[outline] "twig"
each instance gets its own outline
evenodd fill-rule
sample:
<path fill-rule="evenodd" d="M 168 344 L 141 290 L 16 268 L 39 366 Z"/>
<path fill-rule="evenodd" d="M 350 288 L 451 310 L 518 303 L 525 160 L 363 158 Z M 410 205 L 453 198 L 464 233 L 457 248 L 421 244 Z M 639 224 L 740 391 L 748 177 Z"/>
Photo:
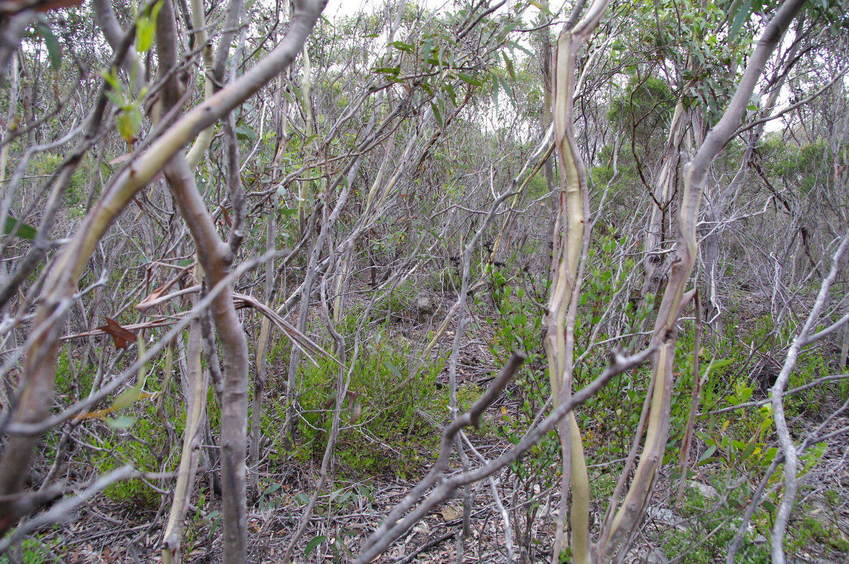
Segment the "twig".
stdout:
<path fill-rule="evenodd" d="M 781 564 L 785 562 L 783 544 L 786 529 L 798 485 L 796 473 L 798 462 L 797 452 L 785 418 L 783 401 L 784 389 L 795 366 L 800 350 L 807 339 L 828 297 L 830 287 L 838 273 L 840 260 L 849 243 L 849 232 L 846 232 L 833 256 L 830 271 L 822 283 L 814 304 L 803 327 L 791 345 L 780 373 L 770 393 L 776 431 L 781 449 L 785 455 L 784 474 L 784 494 L 775 519 L 772 532 L 772 559 L 774 563 Z"/>
<path fill-rule="evenodd" d="M 806 384 L 783 392 L 783 396 L 791 395 L 814 387 L 822 383 L 849 378 L 849 373 L 845 374 L 831 375 L 818 378 Z M 771 399 L 767 398 L 762 400 L 743 403 L 700 414 L 701 417 L 719 414 L 749 407 L 757 407 L 771 402 Z"/>
<path fill-rule="evenodd" d="M 201 315 L 212 303 L 217 295 L 227 288 L 230 283 L 252 268 L 279 255 L 279 251 L 271 250 L 259 257 L 242 263 L 216 285 L 157 343 L 123 372 L 96 393 L 66 409 L 62 412 L 39 423 L 11 423 L 5 431 L 11 435 L 36 436 L 76 415 L 92 406 L 115 391 L 144 365 L 154 359 L 156 355 L 182 331 L 191 321 Z"/>

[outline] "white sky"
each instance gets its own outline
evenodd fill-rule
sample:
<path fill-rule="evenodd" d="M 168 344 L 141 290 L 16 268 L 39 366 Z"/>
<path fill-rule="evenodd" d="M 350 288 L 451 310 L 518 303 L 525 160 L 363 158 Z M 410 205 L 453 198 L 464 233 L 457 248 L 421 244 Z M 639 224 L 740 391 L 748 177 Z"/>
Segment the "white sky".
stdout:
<path fill-rule="evenodd" d="M 336 17 L 350 15 L 364 10 L 371 13 L 376 8 L 384 4 L 384 0 L 330 0 L 323 13 L 327 17 L 332 20 Z"/>
<path fill-rule="evenodd" d="M 385 0 L 329 0 L 328 4 L 324 11 L 324 15 L 332 20 L 336 17 L 350 15 L 363 10 L 371 12 L 384 5 Z M 452 0 L 411 0 L 411 2 L 420 5 L 435 9 L 446 7 L 459 3 Z M 504 7 L 500 8 L 502 10 L 510 6 L 513 2 L 507 2 Z"/>

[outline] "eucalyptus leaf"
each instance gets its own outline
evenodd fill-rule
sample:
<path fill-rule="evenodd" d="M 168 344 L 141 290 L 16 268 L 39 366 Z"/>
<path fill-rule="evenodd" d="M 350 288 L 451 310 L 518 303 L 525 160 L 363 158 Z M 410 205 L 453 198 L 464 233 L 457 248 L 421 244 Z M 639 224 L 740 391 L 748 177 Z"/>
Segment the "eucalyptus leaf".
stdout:
<path fill-rule="evenodd" d="M 413 52 L 415 48 L 413 45 L 400 41 L 394 41 L 388 44 L 394 48 L 406 52 Z"/>
<path fill-rule="evenodd" d="M 320 535 L 311 539 L 306 545 L 304 551 L 304 557 L 308 557 L 320 544 L 326 540 L 326 536 Z"/>
<path fill-rule="evenodd" d="M 30 240 L 34 240 L 37 235 L 37 230 L 30 225 L 19 221 L 7 215 L 3 229 L 3 234 L 8 235 L 13 233 L 20 238 Z"/>
<path fill-rule="evenodd" d="M 128 429 L 134 425 L 138 418 L 131 416 L 120 416 L 115 418 L 108 418 L 104 421 L 108 426 L 114 430 L 124 430 Z"/>
<path fill-rule="evenodd" d="M 116 123 L 119 132 L 123 139 L 129 144 L 133 143 L 141 127 L 142 117 L 141 112 L 137 104 L 126 105 L 116 119 Z"/>
<path fill-rule="evenodd" d="M 128 407 L 140 399 L 145 393 L 138 387 L 131 387 L 121 392 L 113 401 L 111 405 L 111 410 L 119 410 Z"/>
<path fill-rule="evenodd" d="M 137 20 L 136 25 L 136 50 L 140 53 L 145 53 L 152 47 L 155 36 L 157 17 L 163 5 L 163 1 L 159 0 L 150 8 L 149 13 L 140 15 Z"/>
<path fill-rule="evenodd" d="M 252 129 L 246 126 L 238 126 L 235 128 L 235 132 L 238 139 L 243 140 L 247 140 L 254 141 L 257 137 L 256 132 Z"/>
<path fill-rule="evenodd" d="M 44 40 L 52 70 L 58 70 L 61 68 L 62 60 L 62 51 L 60 43 L 55 35 L 47 25 L 43 24 L 37 24 L 36 29 Z"/>
<path fill-rule="evenodd" d="M 444 123 L 442 113 L 436 103 L 431 102 L 430 105 L 435 119 L 437 123 L 440 127 L 444 127 Z"/>
<path fill-rule="evenodd" d="M 458 76 L 461 80 L 471 85 L 476 86 L 482 86 L 482 81 L 469 74 L 460 72 Z"/>
<path fill-rule="evenodd" d="M 728 35 L 735 39 L 743 25 L 749 18 L 752 12 L 752 0 L 745 0 L 740 3 L 734 16 L 732 25 Z"/>

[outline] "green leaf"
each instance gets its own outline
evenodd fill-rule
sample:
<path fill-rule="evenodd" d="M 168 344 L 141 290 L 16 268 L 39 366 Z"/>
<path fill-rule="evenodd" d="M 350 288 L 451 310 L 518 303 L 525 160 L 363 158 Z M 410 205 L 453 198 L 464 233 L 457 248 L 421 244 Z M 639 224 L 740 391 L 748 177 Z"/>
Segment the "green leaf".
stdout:
<path fill-rule="evenodd" d="M 138 53 L 143 53 L 149 50 L 152 46 L 156 28 L 155 22 L 147 18 L 140 17 L 136 25 L 136 49 Z"/>
<path fill-rule="evenodd" d="M 430 105 L 434 116 L 440 128 L 444 127 L 444 123 L 442 114 L 439 108 L 435 103 L 431 102 Z"/>
<path fill-rule="evenodd" d="M 549 7 L 542 3 L 534 0 L 530 0 L 528 3 L 533 6 L 537 8 L 541 12 L 544 14 L 549 15 L 551 14 Z"/>
<path fill-rule="evenodd" d="M 468 74 L 460 72 L 458 76 L 461 80 L 471 85 L 476 86 L 482 86 L 482 81 Z"/>
<path fill-rule="evenodd" d="M 123 108 L 121 113 L 117 116 L 116 121 L 119 133 L 128 144 L 132 144 L 135 140 L 136 136 L 140 129 L 142 121 L 142 117 L 141 112 L 137 104 L 129 104 Z"/>
<path fill-rule="evenodd" d="M 111 101 L 114 106 L 120 107 L 124 106 L 126 101 L 122 95 L 118 91 L 109 89 L 105 91 L 107 98 Z"/>
<path fill-rule="evenodd" d="M 415 47 L 411 44 L 400 41 L 394 41 L 389 43 L 389 45 L 395 48 L 404 52 L 408 52 L 409 53 L 414 51 Z"/>
<path fill-rule="evenodd" d="M 712 445 L 707 448 L 705 452 L 702 454 L 697 463 L 699 465 L 706 463 L 715 452 L 717 449 L 716 445 Z"/>
<path fill-rule="evenodd" d="M 130 428 L 137 420 L 137 418 L 132 416 L 122 416 L 115 418 L 107 418 L 105 421 L 108 426 L 114 430 L 125 430 Z"/>
<path fill-rule="evenodd" d="M 102 72 L 101 75 L 107 83 L 114 90 L 120 90 L 120 84 L 118 80 L 117 73 L 115 68 L 109 68 L 111 69 Z"/>
<path fill-rule="evenodd" d="M 304 551 L 304 557 L 308 557 L 320 544 L 326 540 L 326 537 L 322 535 L 312 538 L 306 545 Z"/>
<path fill-rule="evenodd" d="M 507 72 L 511 79 L 515 81 L 516 79 L 514 66 L 512 60 L 506 53 L 502 52 L 502 56 L 504 60 Z"/>
<path fill-rule="evenodd" d="M 14 232 L 17 237 L 29 240 L 34 240 L 37 234 L 37 230 L 30 225 L 19 221 L 7 215 L 3 229 L 3 234 L 8 235 L 12 234 Z"/>
<path fill-rule="evenodd" d="M 62 61 L 62 52 L 60 43 L 49 27 L 43 24 L 38 24 L 36 27 L 37 32 L 43 37 L 47 51 L 51 66 L 53 70 L 57 70 L 61 67 Z"/>
<path fill-rule="evenodd" d="M 536 55 L 529 49 L 527 47 L 516 41 L 508 41 L 508 46 L 513 49 L 517 49 L 532 57 L 536 57 Z"/>
<path fill-rule="evenodd" d="M 120 82 L 115 68 L 110 68 L 110 69 L 102 72 L 101 75 L 108 87 L 106 88 L 104 93 L 111 103 L 117 107 L 122 108 L 128 104 L 126 95 L 125 95 L 123 86 Z"/>
<path fill-rule="evenodd" d="M 268 496 L 274 493 L 282 487 L 279 483 L 274 483 L 265 488 L 261 494 L 261 496 Z"/>
<path fill-rule="evenodd" d="M 140 387 L 131 387 L 121 392 L 113 401 L 111 405 L 111 410 L 119 410 L 130 406 L 142 397 L 143 393 Z"/>
<path fill-rule="evenodd" d="M 252 141 L 256 139 L 257 136 L 254 130 L 246 126 L 238 126 L 235 128 L 235 132 L 238 139 L 243 140 L 248 140 Z"/>
<path fill-rule="evenodd" d="M 397 67 L 377 67 L 372 70 L 372 72 L 376 73 L 389 75 L 393 76 L 397 76 L 400 72 L 400 67 L 396 66 Z"/>
<path fill-rule="evenodd" d="M 447 93 L 451 101 L 455 105 L 457 105 L 457 101 L 456 92 L 452 85 L 450 83 L 446 83 L 442 85 L 442 90 Z"/>
<path fill-rule="evenodd" d="M 158 14 L 161 9 L 163 4 L 162 0 L 158 0 L 150 9 L 148 14 L 143 14 L 138 17 L 136 24 L 136 49 L 138 53 L 143 53 L 149 50 L 153 44 L 156 30 L 156 25 Z"/>
<path fill-rule="evenodd" d="M 391 362 L 387 360 L 385 361 L 385 365 L 393 375 L 399 381 L 403 380 L 403 374 L 397 366 Z"/>
<path fill-rule="evenodd" d="M 734 15 L 733 22 L 729 34 L 732 39 L 736 38 L 739 31 L 752 13 L 752 0 L 745 0 L 739 3 L 736 13 Z"/>

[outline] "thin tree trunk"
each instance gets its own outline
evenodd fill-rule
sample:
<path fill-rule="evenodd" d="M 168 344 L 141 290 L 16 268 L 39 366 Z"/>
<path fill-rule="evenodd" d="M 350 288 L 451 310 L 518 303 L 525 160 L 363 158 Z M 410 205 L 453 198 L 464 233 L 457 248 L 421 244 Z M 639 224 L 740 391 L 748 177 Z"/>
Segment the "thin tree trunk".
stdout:
<path fill-rule="evenodd" d="M 45 279 L 34 323 L 36 327 L 49 320 L 50 326 L 35 338 L 27 353 L 23 371 L 24 379 L 18 403 L 11 417 L 12 423 L 38 423 L 46 419 L 53 401 L 59 332 L 67 310 L 67 302 L 73 295 L 80 276 L 104 233 L 132 199 L 189 141 L 247 99 L 290 64 L 302 47 L 327 2 L 321 0 L 299 1 L 286 36 L 275 49 L 244 74 L 177 120 L 129 165 L 122 169 L 110 182 L 53 264 Z M 0 495 L 17 493 L 22 489 L 39 436 L 18 435 L 9 438 L 0 461 Z M 14 525 L 21 516 L 11 502 L 0 503 L 0 514 L 7 517 L 0 526 L 4 530 Z"/>
<path fill-rule="evenodd" d="M 187 360 L 186 424 L 183 436 L 181 458 L 169 516 L 163 537 L 162 561 L 166 564 L 179 564 L 182 560 L 181 545 L 184 519 L 188 508 L 197 469 L 205 421 L 205 409 L 207 397 L 208 377 L 201 364 L 201 354 L 202 350 L 200 320 L 194 320 L 190 327 Z"/>
<path fill-rule="evenodd" d="M 246 562 L 247 523 L 246 515 L 247 388 L 248 354 L 246 338 L 231 298 L 232 287 L 216 296 L 211 309 L 213 322 L 222 347 L 221 448 L 222 480 L 223 559 L 226 564 Z M 180 210 L 190 229 L 198 251 L 198 258 L 204 270 L 208 285 L 212 287 L 228 275 L 232 255 L 229 248 L 218 236 L 213 222 L 198 192 L 193 175 L 184 156 L 180 153 L 163 169 Z"/>
<path fill-rule="evenodd" d="M 694 266 L 697 254 L 696 226 L 700 204 L 710 165 L 734 134 L 768 59 L 803 3 L 803 0 L 785 0 L 761 36 L 732 99 L 720 120 L 710 131 L 694 157 L 685 168 L 684 189 L 680 214 L 680 236 L 676 256 L 671 265 L 670 273 L 658 316 L 652 341 L 658 348 L 653 377 L 653 393 L 645 445 L 630 488 L 610 527 L 603 531 L 598 545 L 598 556 L 603 561 L 608 561 L 631 535 L 642 519 L 667 442 L 669 426 L 669 409 L 672 386 L 672 367 L 677 337 L 676 325 L 684 300 L 685 290 Z"/>
<path fill-rule="evenodd" d="M 607 5 L 607 0 L 595 0 L 583 18 L 573 28 L 567 23 L 558 39 L 554 86 L 554 133 L 560 171 L 560 184 L 553 237 L 552 286 L 547 308 L 545 347 L 551 384 L 553 403 L 555 407 L 570 400 L 573 368 L 574 334 L 582 266 L 587 247 L 589 234 L 586 223 L 589 212 L 589 202 L 584 165 L 577 148 L 573 124 L 573 99 L 575 86 L 577 54 L 588 37 L 598 25 Z M 567 547 L 566 522 L 571 525 L 571 551 L 575 562 L 583 564 L 591 561 L 589 534 L 589 483 L 581 436 L 574 413 L 570 412 L 557 426 L 561 444 L 563 483 L 561 491 L 561 510 L 552 555 L 552 562 L 558 562 L 560 555 Z M 580 14 L 580 4 L 573 15 L 573 22 Z"/>

